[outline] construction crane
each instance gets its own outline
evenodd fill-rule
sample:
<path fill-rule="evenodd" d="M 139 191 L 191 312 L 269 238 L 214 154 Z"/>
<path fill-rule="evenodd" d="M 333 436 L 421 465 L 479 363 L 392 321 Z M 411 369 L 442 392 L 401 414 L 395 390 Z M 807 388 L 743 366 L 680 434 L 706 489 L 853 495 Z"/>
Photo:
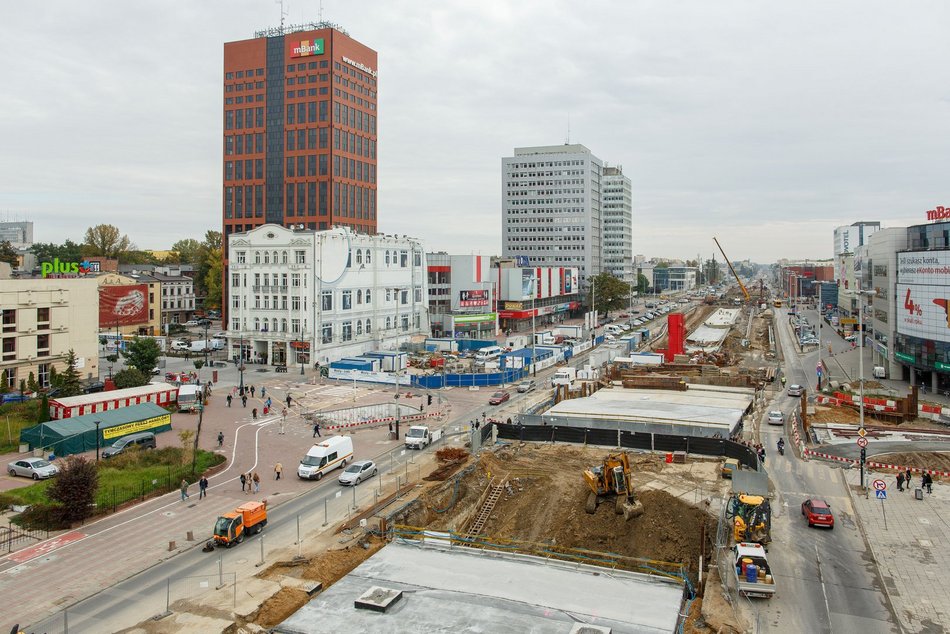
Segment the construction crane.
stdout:
<path fill-rule="evenodd" d="M 733 275 L 738 283 L 746 301 L 750 301 L 750 294 L 736 272 L 731 262 L 724 252 L 716 237 L 713 237 L 714 241 L 722 254 Z"/>

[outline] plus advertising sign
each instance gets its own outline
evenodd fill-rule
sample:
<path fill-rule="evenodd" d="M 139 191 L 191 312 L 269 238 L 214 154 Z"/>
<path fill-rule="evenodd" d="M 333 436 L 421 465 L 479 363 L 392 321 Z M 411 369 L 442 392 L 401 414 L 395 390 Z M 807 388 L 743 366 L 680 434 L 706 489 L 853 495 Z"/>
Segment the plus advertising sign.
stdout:
<path fill-rule="evenodd" d="M 868 439 L 862 437 L 858 439 L 857 440 L 857 445 L 862 448 L 863 448 L 867 447 L 868 443 Z"/>
<path fill-rule="evenodd" d="M 875 479 L 872 483 L 873 488 L 878 491 L 884 491 L 887 487 L 885 481 L 880 479 Z"/>

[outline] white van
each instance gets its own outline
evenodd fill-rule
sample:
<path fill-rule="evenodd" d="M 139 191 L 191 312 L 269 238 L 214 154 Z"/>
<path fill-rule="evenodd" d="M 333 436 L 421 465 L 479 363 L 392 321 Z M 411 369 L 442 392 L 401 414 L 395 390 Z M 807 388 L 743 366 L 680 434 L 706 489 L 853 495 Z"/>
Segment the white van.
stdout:
<path fill-rule="evenodd" d="M 886 378 L 886 369 L 882 366 L 874 366 L 873 369 L 872 374 L 874 378 Z"/>
<path fill-rule="evenodd" d="M 353 458 L 353 443 L 350 437 L 337 435 L 337 436 L 328 437 L 321 442 L 313 445 L 298 467 L 298 478 L 312 480 L 320 480 L 324 474 L 337 468 L 344 468 Z"/>
<path fill-rule="evenodd" d="M 475 360 L 476 364 L 484 364 L 489 361 L 499 358 L 502 353 L 502 349 L 498 346 L 488 346 L 478 350 L 475 356 Z"/>

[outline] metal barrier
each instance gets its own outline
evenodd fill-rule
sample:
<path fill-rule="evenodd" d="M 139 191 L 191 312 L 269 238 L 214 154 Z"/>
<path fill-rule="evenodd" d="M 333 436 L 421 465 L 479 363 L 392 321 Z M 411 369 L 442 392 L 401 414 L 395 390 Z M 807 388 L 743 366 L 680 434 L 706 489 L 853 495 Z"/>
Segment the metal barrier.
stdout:
<path fill-rule="evenodd" d="M 10 553 L 24 547 L 49 538 L 50 531 L 47 529 L 24 529 L 9 523 L 7 527 L 0 527 L 0 552 L 4 551 Z"/>

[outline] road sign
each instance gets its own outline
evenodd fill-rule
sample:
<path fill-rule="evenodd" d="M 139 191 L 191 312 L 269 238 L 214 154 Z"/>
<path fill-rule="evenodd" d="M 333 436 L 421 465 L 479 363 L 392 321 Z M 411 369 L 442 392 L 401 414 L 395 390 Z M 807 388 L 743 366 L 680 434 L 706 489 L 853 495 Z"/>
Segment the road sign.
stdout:
<path fill-rule="evenodd" d="M 877 491 L 881 491 L 886 490 L 887 486 L 884 480 L 879 479 L 875 479 L 872 483 L 872 487 Z"/>
<path fill-rule="evenodd" d="M 868 442 L 867 438 L 861 437 L 857 439 L 857 445 L 862 448 L 864 448 L 868 446 Z"/>
<path fill-rule="evenodd" d="M 864 427 L 860 427 L 857 433 L 862 438 L 863 438 L 867 435 L 867 431 Z"/>
<path fill-rule="evenodd" d="M 883 500 L 887 498 L 887 492 L 884 490 L 878 490 L 874 493 L 876 493 L 876 498 L 879 499 Z"/>

